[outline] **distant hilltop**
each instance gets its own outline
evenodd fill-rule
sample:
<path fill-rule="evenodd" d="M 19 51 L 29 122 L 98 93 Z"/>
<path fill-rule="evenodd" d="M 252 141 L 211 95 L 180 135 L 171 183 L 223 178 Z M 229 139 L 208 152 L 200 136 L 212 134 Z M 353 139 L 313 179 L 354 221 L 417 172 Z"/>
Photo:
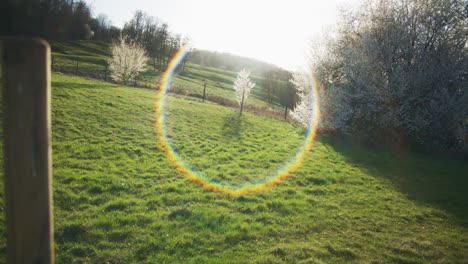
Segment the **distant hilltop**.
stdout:
<path fill-rule="evenodd" d="M 262 75 L 266 72 L 272 72 L 270 71 L 281 72 L 287 74 L 289 72 L 284 69 L 273 64 L 261 61 L 256 59 L 235 55 L 229 53 L 195 49 L 189 54 L 188 61 L 204 66 L 209 67 L 223 69 L 236 72 L 240 71 L 243 68 L 248 68 L 253 74 L 258 75 Z"/>

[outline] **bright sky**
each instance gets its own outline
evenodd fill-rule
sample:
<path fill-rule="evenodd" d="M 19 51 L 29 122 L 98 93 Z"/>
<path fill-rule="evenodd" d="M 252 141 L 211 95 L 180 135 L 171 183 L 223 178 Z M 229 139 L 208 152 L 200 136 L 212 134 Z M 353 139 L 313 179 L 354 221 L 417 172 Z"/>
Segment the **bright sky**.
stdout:
<path fill-rule="evenodd" d="M 329 25 L 335 22 L 339 7 L 350 8 L 357 5 L 358 0 L 242 0 L 99 0 L 86 0 L 92 5 L 94 15 L 101 13 L 106 14 L 115 26 L 122 27 L 125 22 L 131 19 L 136 10 L 141 10 L 168 23 L 171 31 L 189 37 L 196 48 L 230 53 L 243 56 L 255 58 L 272 63 L 290 70 L 295 70 L 305 65 L 305 56 L 309 42 L 313 36 L 318 34 L 324 26 Z"/>

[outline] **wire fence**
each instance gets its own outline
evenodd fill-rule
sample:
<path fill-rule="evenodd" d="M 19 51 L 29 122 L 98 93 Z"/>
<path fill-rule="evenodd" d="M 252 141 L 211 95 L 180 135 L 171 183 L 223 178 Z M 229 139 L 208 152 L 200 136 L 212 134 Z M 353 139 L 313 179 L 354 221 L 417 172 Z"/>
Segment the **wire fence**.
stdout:
<path fill-rule="evenodd" d="M 54 55 L 53 53 L 51 61 L 51 70 L 55 72 L 68 74 L 85 77 L 118 84 L 122 84 L 112 79 L 109 68 L 109 65 L 106 59 L 90 57 Z M 155 82 L 156 76 L 149 77 L 147 73 L 130 80 L 129 86 L 151 89 L 157 89 L 157 82 Z M 148 83 L 154 83 L 152 85 Z"/>
<path fill-rule="evenodd" d="M 51 65 L 51 70 L 55 72 L 79 76 L 95 79 L 117 84 L 122 84 L 112 79 L 107 60 L 99 57 L 52 54 Z M 130 81 L 129 86 L 148 89 L 157 90 L 159 77 L 156 73 L 149 70 L 139 75 L 138 77 Z M 292 121 L 290 117 L 284 114 L 282 110 L 276 109 L 274 110 L 269 107 L 252 105 L 246 105 L 245 110 L 254 114 L 282 120 Z M 233 108 L 238 107 L 238 103 L 234 100 L 220 96 L 206 94 L 205 100 L 221 105 Z M 204 96 L 198 91 L 194 91 L 178 85 L 173 85 L 171 88 L 170 93 L 200 99 Z M 220 82 L 215 82 L 216 86 L 223 88 Z M 203 87 L 201 83 L 199 87 Z"/>

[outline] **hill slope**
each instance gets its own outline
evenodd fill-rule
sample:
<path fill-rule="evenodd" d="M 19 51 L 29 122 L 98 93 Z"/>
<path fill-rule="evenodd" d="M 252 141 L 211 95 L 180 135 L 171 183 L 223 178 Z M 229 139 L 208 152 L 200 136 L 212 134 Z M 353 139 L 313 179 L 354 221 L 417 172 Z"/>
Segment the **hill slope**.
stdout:
<path fill-rule="evenodd" d="M 103 42 L 82 40 L 73 42 L 55 42 L 51 44 L 52 48 L 53 70 L 78 75 L 91 76 L 103 79 L 105 78 L 110 79 L 106 73 L 106 61 L 111 58 L 110 48 L 109 44 Z M 173 91 L 178 93 L 197 97 L 201 97 L 203 93 L 203 86 L 205 79 L 207 82 L 207 95 L 214 100 L 218 98 L 222 98 L 235 101 L 233 85 L 237 72 L 215 68 L 207 67 L 189 62 L 185 66 L 183 72 L 175 76 L 173 80 Z M 264 78 L 258 75 L 253 74 L 251 78 L 256 84 L 251 96 L 247 101 L 247 105 L 254 105 L 276 109 L 277 101 L 274 105 L 269 104 L 264 100 L 266 91 L 263 86 L 264 82 Z M 158 84 L 161 72 L 148 65 L 146 71 L 139 76 L 137 82 L 147 87 L 156 88 Z"/>
<path fill-rule="evenodd" d="M 141 89 L 126 88 L 107 83 L 54 73 L 52 77 L 53 188 L 57 263 L 305 263 L 386 262 L 412 263 L 443 262 L 468 262 L 468 209 L 466 195 L 468 165 L 463 161 L 453 161 L 407 153 L 396 156 L 386 152 L 359 147 L 346 141 L 337 142 L 326 138 L 319 139 L 300 170 L 279 186 L 258 194 L 235 198 L 207 191 L 195 185 L 179 174 L 165 156 L 156 139 L 158 135 L 154 128 L 154 103 L 157 92 Z M 287 123 L 247 114 L 239 121 L 235 121 L 236 110 L 212 104 L 171 97 L 168 106 L 168 128 L 173 141 L 183 157 L 199 169 L 220 181 L 227 180 L 238 183 L 248 179 L 252 180 L 272 171 L 288 156 L 292 154 L 303 135 L 301 130 Z M 5 221 L 2 213 L 0 224 L 0 263 L 5 261 Z"/>

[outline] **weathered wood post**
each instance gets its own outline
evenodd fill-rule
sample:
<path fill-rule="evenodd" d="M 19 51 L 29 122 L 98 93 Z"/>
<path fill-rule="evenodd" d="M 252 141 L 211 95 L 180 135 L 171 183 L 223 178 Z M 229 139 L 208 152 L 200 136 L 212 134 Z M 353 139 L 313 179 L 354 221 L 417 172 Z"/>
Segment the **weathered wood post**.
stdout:
<path fill-rule="evenodd" d="M 204 86 L 203 90 L 203 94 L 202 101 L 203 103 L 206 98 L 206 88 L 207 84 L 206 80 L 203 80 L 204 82 L 203 88 Z"/>
<path fill-rule="evenodd" d="M 5 186 L 7 233 L 7 251 L 9 263 L 54 263 L 51 178 L 50 109 L 50 48 L 47 42 L 39 39 L 21 38 L 8 38 L 3 40 L 2 60 L 3 80 L 4 134 Z"/>

